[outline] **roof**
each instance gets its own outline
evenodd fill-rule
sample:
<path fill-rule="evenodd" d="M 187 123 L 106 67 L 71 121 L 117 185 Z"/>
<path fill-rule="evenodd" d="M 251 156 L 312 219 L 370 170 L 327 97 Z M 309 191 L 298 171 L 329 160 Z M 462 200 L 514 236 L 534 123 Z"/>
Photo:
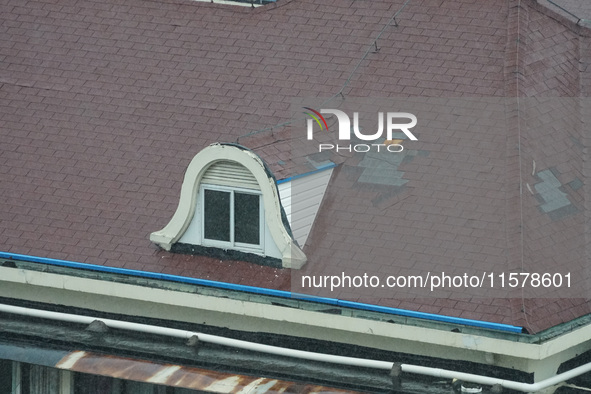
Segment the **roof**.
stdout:
<path fill-rule="evenodd" d="M 587 2 L 575 0 L 547 0 L 539 2 L 555 12 L 572 20 L 581 25 L 588 26 L 591 21 L 591 5 Z"/>
<path fill-rule="evenodd" d="M 310 152 L 293 149 L 299 122 L 293 120 L 293 99 L 330 97 L 342 92 L 342 97 L 471 97 L 499 99 L 504 127 L 473 134 L 468 129 L 442 138 L 424 129 L 417 144 L 411 145 L 397 166 L 403 186 L 362 186 L 363 155 L 334 155 L 337 168 L 305 250 L 309 261 L 305 273 L 321 273 L 326 268 L 359 272 L 359 263 L 377 263 L 388 274 L 395 254 L 398 272 L 411 274 L 480 267 L 483 262 L 507 270 L 555 272 L 565 260 L 577 279 L 586 262 L 585 197 L 583 116 L 576 108 L 588 94 L 588 30 L 534 1 L 522 1 L 519 7 L 496 1 L 344 1 L 285 0 L 254 9 L 187 1 L 103 1 L 71 0 L 60 4 L 39 0 L 7 1 L 0 6 L 0 63 L 0 130 L 2 141 L 0 180 L 0 246 L 10 252 L 287 290 L 292 287 L 291 276 L 303 274 L 243 262 L 174 254 L 159 249 L 149 241 L 148 234 L 164 226 L 175 211 L 185 168 L 196 153 L 213 142 L 237 142 L 258 152 L 279 179 L 303 172 Z M 524 326 L 533 333 L 589 313 L 589 304 L 583 299 L 514 292 L 482 299 L 472 294 L 397 297 L 341 291 L 331 296 L 396 307 Z M 539 137 L 541 125 L 552 144 L 542 144 Z M 559 97 L 542 105 L 532 97 Z M 380 33 L 376 53 L 366 51 Z M 529 100 L 503 100 L 518 95 Z"/>

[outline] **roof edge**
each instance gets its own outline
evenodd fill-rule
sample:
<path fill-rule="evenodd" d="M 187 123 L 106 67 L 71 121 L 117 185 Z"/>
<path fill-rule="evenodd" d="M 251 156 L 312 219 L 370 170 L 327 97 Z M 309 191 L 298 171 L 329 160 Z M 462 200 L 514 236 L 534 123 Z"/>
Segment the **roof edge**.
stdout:
<path fill-rule="evenodd" d="M 287 299 L 293 299 L 321 304 L 374 312 L 451 324 L 456 324 L 490 330 L 516 334 L 525 333 L 524 328 L 507 324 L 490 322 L 436 314 L 402 309 L 336 299 L 289 292 L 289 291 L 271 289 L 189 277 L 112 267 L 33 256 L 4 252 L 0 252 L 0 258 L 4 259 L 31 262 L 57 266 L 88 270 L 146 278 L 163 280 L 198 285 L 222 289 L 276 297 Z"/>

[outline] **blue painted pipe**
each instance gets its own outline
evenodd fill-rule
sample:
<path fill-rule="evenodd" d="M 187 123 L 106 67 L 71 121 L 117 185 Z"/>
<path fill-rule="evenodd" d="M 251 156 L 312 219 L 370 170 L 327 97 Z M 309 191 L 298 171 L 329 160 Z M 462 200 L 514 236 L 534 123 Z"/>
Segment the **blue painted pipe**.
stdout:
<path fill-rule="evenodd" d="M 25 261 L 94 271 L 111 273 L 191 284 L 271 296 L 295 299 L 330 305 L 402 316 L 476 327 L 515 333 L 523 333 L 522 327 L 504 324 L 462 318 L 408 310 L 323 297 L 312 296 L 284 291 L 229 283 L 174 275 L 119 268 L 54 259 L 4 252 L 0 252 L 0 258 L 21 261 Z"/>

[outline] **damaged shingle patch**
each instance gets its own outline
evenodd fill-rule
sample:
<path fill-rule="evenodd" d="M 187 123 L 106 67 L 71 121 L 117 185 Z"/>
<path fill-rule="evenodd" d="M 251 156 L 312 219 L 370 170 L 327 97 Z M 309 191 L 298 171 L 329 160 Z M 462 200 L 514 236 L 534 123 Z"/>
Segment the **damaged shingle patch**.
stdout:
<path fill-rule="evenodd" d="M 566 194 L 560 190 L 561 184 L 554 174 L 549 170 L 542 170 L 537 175 L 542 181 L 534 186 L 536 190 L 545 202 L 539 207 L 546 213 L 548 213 L 567 206 L 571 204 Z"/>

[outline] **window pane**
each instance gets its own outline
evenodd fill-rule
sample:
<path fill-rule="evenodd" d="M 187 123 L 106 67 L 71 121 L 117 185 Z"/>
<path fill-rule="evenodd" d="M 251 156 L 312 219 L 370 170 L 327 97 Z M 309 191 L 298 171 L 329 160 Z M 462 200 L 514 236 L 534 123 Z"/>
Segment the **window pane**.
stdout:
<path fill-rule="evenodd" d="M 221 191 L 204 189 L 204 238 L 213 240 L 230 241 L 230 193 Z"/>
<path fill-rule="evenodd" d="M 75 373 L 74 378 L 74 394 L 112 394 L 119 393 L 122 391 L 115 389 L 119 387 L 117 380 L 110 377 L 80 373 Z"/>
<path fill-rule="evenodd" d="M 36 365 L 31 365 L 29 378 L 30 384 L 30 394 L 59 394 L 59 372 L 57 369 Z"/>
<path fill-rule="evenodd" d="M 246 194 L 235 192 L 234 198 L 235 242 L 258 245 L 260 244 L 259 195 L 250 194 Z"/>
<path fill-rule="evenodd" d="M 202 391 L 193 390 L 184 388 L 175 388 L 174 390 L 174 394 L 195 394 L 202 393 Z"/>
<path fill-rule="evenodd" d="M 13 361 L 4 360 L 0 360 L 0 393 L 12 393 L 12 383 L 13 365 Z"/>
<path fill-rule="evenodd" d="M 126 381 L 126 387 L 125 394 L 154 394 L 156 386 L 148 383 L 131 381 Z"/>

